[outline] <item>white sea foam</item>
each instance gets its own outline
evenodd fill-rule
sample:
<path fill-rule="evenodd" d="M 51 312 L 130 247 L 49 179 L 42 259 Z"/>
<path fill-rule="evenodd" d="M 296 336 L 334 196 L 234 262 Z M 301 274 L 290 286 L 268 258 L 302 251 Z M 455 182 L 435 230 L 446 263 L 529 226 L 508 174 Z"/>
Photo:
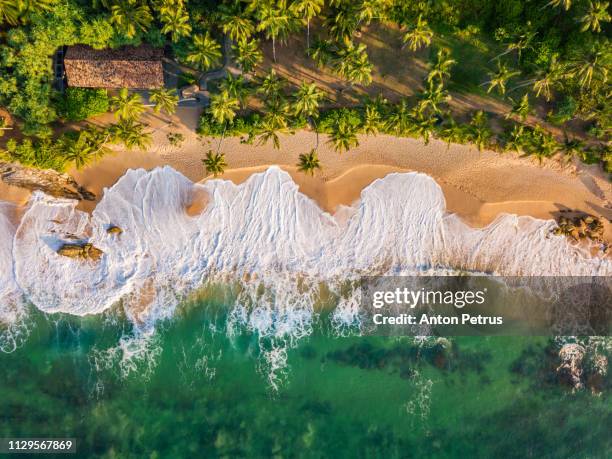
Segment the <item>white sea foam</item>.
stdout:
<path fill-rule="evenodd" d="M 152 330 L 157 319 L 170 317 L 182 297 L 208 280 L 231 276 L 239 280 L 250 275 L 236 303 L 232 318 L 262 335 L 301 336 L 309 334 L 313 315 L 313 292 L 321 280 L 331 285 L 366 274 L 436 273 L 457 270 L 474 270 L 505 275 L 612 275 L 612 263 L 569 244 L 564 237 L 550 235 L 554 222 L 503 214 L 485 229 L 473 229 L 446 212 L 444 196 L 438 184 L 427 175 L 416 173 L 391 174 L 365 188 L 357 205 L 338 219 L 320 209 L 315 202 L 300 193 L 289 175 L 276 167 L 252 176 L 240 186 L 224 180 L 210 180 L 198 186 L 168 166 L 151 171 L 131 170 L 107 191 L 91 216 L 75 209 L 76 202 L 34 193 L 16 232 L 0 211 L 0 289 L 3 298 L 21 294 L 42 311 L 82 315 L 100 313 L 122 300 L 136 306 L 125 309 L 142 330 Z M 63 257 L 55 253 L 62 244 L 73 240 L 88 241 L 104 252 L 100 261 L 81 261 Z M 339 327 L 352 325 L 357 315 L 358 300 L 341 297 L 334 319 Z M 204 189 L 211 198 L 204 212 L 192 218 L 185 211 L 195 187 Z M 111 224 L 123 229 L 122 235 L 110 235 L 106 231 Z"/>

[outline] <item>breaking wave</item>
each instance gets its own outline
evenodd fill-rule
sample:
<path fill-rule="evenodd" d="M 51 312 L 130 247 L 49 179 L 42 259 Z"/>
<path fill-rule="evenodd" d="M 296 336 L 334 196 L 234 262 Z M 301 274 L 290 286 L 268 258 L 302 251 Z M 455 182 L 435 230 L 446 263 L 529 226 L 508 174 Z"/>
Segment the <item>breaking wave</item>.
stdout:
<path fill-rule="evenodd" d="M 431 177 L 418 173 L 394 173 L 376 181 L 362 191 L 360 202 L 334 216 L 322 211 L 314 201 L 300 193 L 289 175 L 276 167 L 252 176 L 240 186 L 224 180 L 212 180 L 196 185 L 168 166 L 150 171 L 130 170 L 106 192 L 92 215 L 76 210 L 76 202 L 34 192 L 17 228 L 8 219 L 8 204 L 0 205 L 0 320 L 11 323 L 18 319 L 21 298 L 46 313 L 60 312 L 78 315 L 99 314 L 119 303 L 140 332 L 150 333 L 158 320 L 172 317 L 177 305 L 190 292 L 214 281 L 239 284 L 228 322 L 228 331 L 239 325 L 270 339 L 266 365 L 272 368 L 282 367 L 285 356 L 277 341 L 290 342 L 310 334 L 317 307 L 325 296 L 335 298 L 336 308 L 331 319 L 338 333 L 351 329 L 358 317 L 358 298 L 343 287 L 361 275 L 408 274 L 471 271 L 509 275 L 612 275 L 612 261 L 592 256 L 586 250 L 569 244 L 564 237 L 550 234 L 555 222 L 505 214 L 483 229 L 470 228 L 455 215 L 446 213 L 443 191 Z M 76 260 L 56 254 L 63 243 L 87 241 L 104 252 L 100 260 Z M 191 216 L 185 211 L 195 194 L 207 193 L 209 203 L 199 215 Z M 119 226 L 123 234 L 109 234 L 109 226 Z"/>

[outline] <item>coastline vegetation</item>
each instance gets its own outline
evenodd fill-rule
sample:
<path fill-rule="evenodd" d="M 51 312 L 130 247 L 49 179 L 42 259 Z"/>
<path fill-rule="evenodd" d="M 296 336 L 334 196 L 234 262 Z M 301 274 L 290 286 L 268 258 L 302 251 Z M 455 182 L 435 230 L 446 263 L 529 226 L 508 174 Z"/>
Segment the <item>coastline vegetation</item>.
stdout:
<path fill-rule="evenodd" d="M 499 151 L 515 151 L 542 159 L 562 154 L 600 165 L 612 173 L 609 73 L 612 61 L 609 2 L 582 0 L 556 2 L 547 0 L 492 2 L 488 0 L 451 0 L 416 2 L 393 0 L 275 0 L 187 2 L 183 0 L 108 0 L 93 4 L 79 0 L 12 1 L 0 3 L 0 104 L 11 114 L 15 131 L 5 143 L 2 158 L 37 167 L 68 168 L 68 164 L 83 165 L 88 161 L 83 152 L 72 159 L 66 152 L 87 144 L 90 156 L 105 151 L 104 143 L 121 142 L 129 148 L 146 148 L 152 138 L 139 117 L 146 109 L 139 95 L 125 90 L 110 98 L 104 90 L 70 88 L 62 94 L 55 90 L 50 57 L 61 47 L 79 43 L 99 49 L 144 43 L 167 47 L 176 62 L 193 70 L 179 76 L 179 81 L 196 83 L 207 73 L 233 62 L 240 72 L 211 80 L 209 105 L 202 115 L 197 133 L 210 136 L 244 136 L 244 142 L 268 143 L 280 148 L 279 135 L 303 128 L 327 134 L 334 149 L 342 153 L 358 145 L 358 134 L 407 136 L 473 144 L 479 149 L 489 148 Z M 398 77 L 399 67 L 382 68 L 375 56 L 383 49 L 392 50 L 398 61 L 406 60 L 417 77 L 410 93 L 383 90 L 379 80 Z M 299 54 L 319 72 L 336 81 L 325 85 L 308 74 L 290 82 L 285 76 Z M 150 95 L 156 110 L 172 114 L 179 100 L 173 87 Z M 111 108 L 117 115 L 117 123 L 100 129 L 73 125 Z M 282 46 L 290 40 L 301 48 L 289 54 Z M 389 39 L 372 46 L 372 37 Z"/>

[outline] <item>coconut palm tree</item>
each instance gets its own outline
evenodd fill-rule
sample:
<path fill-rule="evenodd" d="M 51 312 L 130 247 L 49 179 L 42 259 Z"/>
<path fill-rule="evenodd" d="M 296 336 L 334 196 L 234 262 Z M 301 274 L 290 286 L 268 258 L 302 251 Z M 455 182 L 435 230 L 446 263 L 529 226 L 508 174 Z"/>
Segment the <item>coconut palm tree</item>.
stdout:
<path fill-rule="evenodd" d="M 176 112 L 177 105 L 179 99 L 175 89 L 169 89 L 161 88 L 152 90 L 150 94 L 150 100 L 154 105 L 154 111 L 157 113 L 163 111 L 170 115 Z"/>
<path fill-rule="evenodd" d="M 419 136 L 424 139 L 425 146 L 429 143 L 430 138 L 435 132 L 435 128 L 436 118 L 429 116 L 417 116 L 414 120 L 412 131 Z"/>
<path fill-rule="evenodd" d="M 465 143 L 465 131 L 463 127 L 457 124 L 455 120 L 451 117 L 449 117 L 448 121 L 446 121 L 444 126 L 439 131 L 440 138 L 447 142 L 447 147 L 450 147 L 450 143 Z"/>
<path fill-rule="evenodd" d="M 356 13 L 354 5 L 347 3 L 341 3 L 333 10 L 331 15 L 327 19 L 325 24 L 331 35 L 337 42 L 350 41 L 354 33 L 357 29 L 359 25 L 358 15 Z"/>
<path fill-rule="evenodd" d="M 118 123 L 111 126 L 110 131 L 112 136 L 111 140 L 115 142 L 121 142 L 129 149 L 136 147 L 142 150 L 146 149 L 151 144 L 152 140 L 151 133 L 144 131 L 145 125 L 132 119 L 121 119 Z"/>
<path fill-rule="evenodd" d="M 145 111 L 145 107 L 139 94 L 135 93 L 130 94 L 127 88 L 122 88 L 117 95 L 111 98 L 111 108 L 114 113 L 116 118 L 121 121 L 134 121 Z"/>
<path fill-rule="evenodd" d="M 22 18 L 36 12 L 43 12 L 52 10 L 57 0 L 13 0 L 13 3 L 17 6 L 19 14 Z"/>
<path fill-rule="evenodd" d="M 526 92 L 521 99 L 517 100 L 510 98 L 513 104 L 511 111 L 506 114 L 504 118 L 508 119 L 516 115 L 522 122 L 526 122 L 525 121 L 532 110 L 529 100 L 529 96 Z"/>
<path fill-rule="evenodd" d="M 194 36 L 192 45 L 186 58 L 187 62 L 194 65 L 201 70 L 205 71 L 216 65 L 219 61 L 222 55 L 220 45 L 207 32 L 204 34 L 198 34 Z"/>
<path fill-rule="evenodd" d="M 310 83 L 302 82 L 298 90 L 294 96 L 294 112 L 295 116 L 300 116 L 302 115 L 308 118 L 317 117 L 318 113 L 319 103 L 324 96 L 324 92 L 318 88 L 315 83 Z"/>
<path fill-rule="evenodd" d="M 483 84 L 488 84 L 489 86 L 486 93 L 490 93 L 493 89 L 497 88 L 500 94 L 505 94 L 506 90 L 506 83 L 513 77 L 521 73 L 518 71 L 514 71 L 509 69 L 505 64 L 498 60 L 497 63 L 497 71 L 489 73 L 490 80 Z"/>
<path fill-rule="evenodd" d="M 552 87 L 562 78 L 564 67 L 558 60 L 558 55 L 556 54 L 552 56 L 547 71 L 541 71 L 536 74 L 536 78 L 533 82 L 533 88 L 538 98 L 541 94 L 545 97 L 546 101 L 550 101 L 552 97 Z"/>
<path fill-rule="evenodd" d="M 298 170 L 307 174 L 314 176 L 315 171 L 321 169 L 320 161 L 319 161 L 317 153 L 315 149 L 313 149 L 307 154 L 299 154 L 299 163 L 297 164 Z"/>
<path fill-rule="evenodd" d="M 291 7 L 292 7 L 295 15 L 301 18 L 306 21 L 307 27 L 307 49 L 310 48 L 310 24 L 311 20 L 319 14 L 324 4 L 324 0 L 297 0 L 292 3 Z"/>
<path fill-rule="evenodd" d="M 147 4 L 143 4 L 135 0 L 119 0 L 111 6 L 111 23 L 114 24 L 118 31 L 122 33 L 128 38 L 134 38 L 138 32 L 145 32 L 152 22 L 153 18 Z"/>
<path fill-rule="evenodd" d="M 487 116 L 483 110 L 478 110 L 473 116 L 468 126 L 467 132 L 468 134 L 468 139 L 476 145 L 479 151 L 481 151 L 488 145 L 489 141 L 492 136 L 492 131 L 489 129 Z"/>
<path fill-rule="evenodd" d="M 312 45 L 308 49 L 308 54 L 315 62 L 317 66 L 321 68 L 329 64 L 332 60 L 334 47 L 330 40 L 326 40 L 316 39 Z"/>
<path fill-rule="evenodd" d="M 278 0 L 274 2 L 265 3 L 257 10 L 259 22 L 257 30 L 264 32 L 267 39 L 272 39 L 273 51 L 273 59 L 276 63 L 276 39 L 284 40 L 290 32 L 297 30 L 299 26 L 299 22 L 292 12 L 287 6 L 287 0 Z"/>
<path fill-rule="evenodd" d="M 551 0 L 547 5 L 547 6 L 556 7 L 561 7 L 567 11 L 571 8 L 572 0 Z"/>
<path fill-rule="evenodd" d="M 414 52 L 423 47 L 430 46 L 433 37 L 433 33 L 426 20 L 420 14 L 415 25 L 409 28 L 409 30 L 404 34 L 403 38 L 404 46 L 408 46 L 409 49 Z"/>
<path fill-rule="evenodd" d="M 332 131 L 330 135 L 330 142 L 334 147 L 335 151 L 341 153 L 359 145 L 357 137 L 357 127 L 344 117 L 341 117 L 332 127 Z"/>
<path fill-rule="evenodd" d="M 419 103 L 420 105 L 419 110 L 422 114 L 429 107 L 433 113 L 441 113 L 440 105 L 444 104 L 449 102 L 451 98 L 450 94 L 443 88 L 442 84 L 434 85 L 433 83 L 429 83 L 427 89 L 420 94 L 421 99 Z"/>
<path fill-rule="evenodd" d="M 363 129 L 366 135 L 377 135 L 381 126 L 383 126 L 382 118 L 379 108 L 374 104 L 370 104 L 365 106 L 363 125 Z"/>
<path fill-rule="evenodd" d="M 233 48 L 236 61 L 244 73 L 249 73 L 258 65 L 263 61 L 263 54 L 259 46 L 259 42 L 256 40 L 247 40 L 243 41 L 239 41 Z"/>
<path fill-rule="evenodd" d="M 263 95 L 266 100 L 269 101 L 279 98 L 282 94 L 282 91 L 285 85 L 285 81 L 283 78 L 279 77 L 275 70 L 271 69 L 265 77 L 261 81 L 259 88 L 257 88 L 257 92 Z"/>
<path fill-rule="evenodd" d="M 450 52 L 447 48 L 443 48 L 438 50 L 435 63 L 432 66 L 428 74 L 427 78 L 427 82 L 431 84 L 436 80 L 441 84 L 443 84 L 445 79 L 450 77 L 450 69 L 456 62 L 454 59 L 450 58 Z"/>
<path fill-rule="evenodd" d="M 334 65 L 336 73 L 347 80 L 351 83 L 356 83 L 366 85 L 370 84 L 372 80 L 371 74 L 373 67 L 368 58 L 366 44 L 355 45 L 352 41 L 347 40 L 342 47 L 338 50 Z"/>
<path fill-rule="evenodd" d="M 597 33 L 601 32 L 601 22 L 610 22 L 611 18 L 610 14 L 608 12 L 609 2 L 595 1 L 590 1 L 586 13 L 578 20 L 583 24 L 581 30 L 583 32 L 590 30 Z"/>
<path fill-rule="evenodd" d="M 79 131 L 77 139 L 66 142 L 63 146 L 67 160 L 72 162 L 78 170 L 89 164 L 91 160 L 110 152 L 110 150 L 104 145 L 109 141 L 110 136 L 106 131 L 94 128 Z"/>
<path fill-rule="evenodd" d="M 233 96 L 226 90 L 225 90 L 211 96 L 210 105 L 207 110 L 216 122 L 220 124 L 232 123 L 236 115 L 236 112 L 239 108 L 239 100 Z"/>
<path fill-rule="evenodd" d="M 227 167 L 227 164 L 225 160 L 225 154 L 217 152 L 216 153 L 210 150 L 206 153 L 206 157 L 202 161 L 203 164 L 206 170 L 207 174 L 211 174 L 215 177 L 222 175 Z"/>
<path fill-rule="evenodd" d="M 261 133 L 259 137 L 258 144 L 262 145 L 266 144 L 269 140 L 272 140 L 274 148 L 280 149 L 280 139 L 278 134 L 282 133 L 287 131 L 286 125 L 279 125 L 278 117 L 268 116 L 270 114 L 266 114 L 261 124 Z"/>
<path fill-rule="evenodd" d="M 506 139 L 504 145 L 504 151 L 515 151 L 519 153 L 524 153 L 524 147 L 527 141 L 528 134 L 525 129 L 525 125 L 514 124 L 512 130 L 506 135 Z"/>
<path fill-rule="evenodd" d="M 247 104 L 248 97 L 251 91 L 248 85 L 248 83 L 242 75 L 234 76 L 229 72 L 225 79 L 222 79 L 219 85 L 219 89 L 222 91 L 226 91 L 230 96 L 238 100 L 241 108 L 245 108 Z"/>
<path fill-rule="evenodd" d="M 580 53 L 575 59 L 571 61 L 568 70 L 570 76 L 577 78 L 579 83 L 582 88 L 591 88 L 594 83 L 607 83 L 608 74 L 610 66 L 611 54 L 609 50 L 607 40 L 604 44 L 597 43 L 592 47 L 588 53 Z"/>
<path fill-rule="evenodd" d="M 247 41 L 255 32 L 255 26 L 252 21 L 245 12 L 242 11 L 239 0 L 230 5 L 224 4 L 219 6 L 221 27 L 224 33 L 225 33 L 233 40 L 239 43 Z"/>
<path fill-rule="evenodd" d="M 563 152 L 567 157 L 567 161 L 571 161 L 574 156 L 578 156 L 580 159 L 585 160 L 586 158 L 586 153 L 585 148 L 586 146 L 584 142 L 576 138 L 572 139 L 568 137 L 567 132 L 564 132 L 564 142 L 560 145 Z"/>
<path fill-rule="evenodd" d="M 20 13 L 19 4 L 14 0 L 0 0 L 0 25 L 6 23 L 13 26 L 18 24 Z"/>
<path fill-rule="evenodd" d="M 388 130 L 393 132 L 398 135 L 403 135 L 412 130 L 414 122 L 414 113 L 409 107 L 407 99 L 402 99 L 399 103 L 395 105 L 394 109 L 388 117 L 386 125 Z"/>
<path fill-rule="evenodd" d="M 369 25 L 371 21 L 377 18 L 381 19 L 386 17 L 386 10 L 392 6 L 391 2 L 387 0 L 362 0 L 358 6 L 358 19 L 361 24 Z"/>
<path fill-rule="evenodd" d="M 170 34 L 172 42 L 177 42 L 180 38 L 188 36 L 191 32 L 192 28 L 189 22 L 189 15 L 185 8 L 184 4 L 182 0 L 165 0 L 160 8 L 160 20 L 163 25 L 160 31 L 164 34 Z"/>

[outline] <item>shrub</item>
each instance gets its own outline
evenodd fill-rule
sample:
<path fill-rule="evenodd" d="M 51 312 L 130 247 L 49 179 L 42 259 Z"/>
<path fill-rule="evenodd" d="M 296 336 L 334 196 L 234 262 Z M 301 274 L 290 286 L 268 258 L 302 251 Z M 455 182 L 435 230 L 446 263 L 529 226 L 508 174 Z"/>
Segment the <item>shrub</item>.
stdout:
<path fill-rule="evenodd" d="M 60 102 L 58 107 L 58 111 L 61 117 L 71 121 L 82 121 L 96 115 L 109 111 L 109 98 L 106 90 L 102 89 L 78 88 L 68 88 L 63 98 Z"/>

